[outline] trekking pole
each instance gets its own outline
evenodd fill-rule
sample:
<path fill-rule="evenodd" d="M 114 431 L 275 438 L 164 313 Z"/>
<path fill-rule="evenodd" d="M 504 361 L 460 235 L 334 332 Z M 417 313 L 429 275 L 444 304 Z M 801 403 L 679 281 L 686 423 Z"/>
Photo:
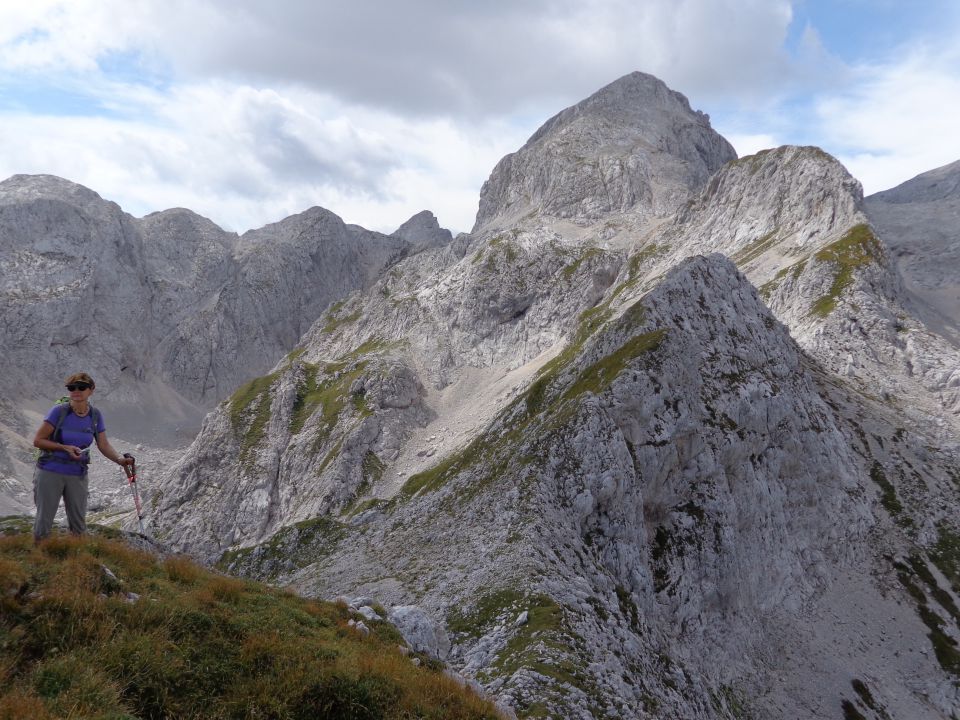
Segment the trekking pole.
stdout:
<path fill-rule="evenodd" d="M 122 457 L 134 460 L 130 465 L 125 465 L 124 469 L 133 495 L 138 519 L 139 527 L 141 535 L 145 534 L 142 518 L 142 514 L 141 503 L 136 482 L 136 469 L 134 457 L 128 453 L 124 453 Z"/>

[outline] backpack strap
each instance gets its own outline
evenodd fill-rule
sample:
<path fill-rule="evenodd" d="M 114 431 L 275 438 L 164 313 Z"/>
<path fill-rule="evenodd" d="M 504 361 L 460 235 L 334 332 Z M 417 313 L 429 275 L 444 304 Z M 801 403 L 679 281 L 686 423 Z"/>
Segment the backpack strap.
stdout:
<path fill-rule="evenodd" d="M 92 445 L 96 445 L 97 442 L 98 428 L 101 422 L 101 417 L 99 411 L 94 406 L 90 405 L 90 414 L 92 425 L 92 434 L 93 438 Z"/>
<path fill-rule="evenodd" d="M 50 437 L 55 442 L 62 443 L 62 426 L 65 419 L 71 411 L 71 407 L 69 403 L 61 403 L 57 406 L 59 410 L 58 418 Z M 46 459 L 53 456 L 53 451 L 44 449 L 40 453 L 39 459 Z M 60 436 L 58 440 L 58 435 Z"/>

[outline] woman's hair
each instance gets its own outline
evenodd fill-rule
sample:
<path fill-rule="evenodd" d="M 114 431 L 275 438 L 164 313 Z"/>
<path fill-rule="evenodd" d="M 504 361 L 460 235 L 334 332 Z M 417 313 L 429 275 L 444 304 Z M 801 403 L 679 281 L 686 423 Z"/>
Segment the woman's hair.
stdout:
<path fill-rule="evenodd" d="M 74 373 L 68 376 L 63 384 L 67 385 L 80 382 L 89 384 L 92 389 L 95 388 L 95 383 L 91 376 L 83 371 L 78 373 Z"/>

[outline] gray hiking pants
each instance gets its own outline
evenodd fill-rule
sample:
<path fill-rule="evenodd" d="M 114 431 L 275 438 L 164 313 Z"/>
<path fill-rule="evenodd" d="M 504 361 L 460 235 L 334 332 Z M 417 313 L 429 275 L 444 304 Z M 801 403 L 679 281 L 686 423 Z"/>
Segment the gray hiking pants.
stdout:
<path fill-rule="evenodd" d="M 78 476 L 66 475 L 37 468 L 34 475 L 34 499 L 37 511 L 33 530 L 34 538 L 43 538 L 50 534 L 61 497 L 63 498 L 69 529 L 72 533 L 81 534 L 86 531 L 85 515 L 86 515 L 88 492 L 88 475 Z"/>

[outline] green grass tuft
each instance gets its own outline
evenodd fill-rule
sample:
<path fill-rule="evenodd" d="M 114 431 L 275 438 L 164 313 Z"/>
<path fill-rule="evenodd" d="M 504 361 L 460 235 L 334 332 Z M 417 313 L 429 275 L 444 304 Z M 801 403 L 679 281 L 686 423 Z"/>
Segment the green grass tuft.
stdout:
<path fill-rule="evenodd" d="M 588 262 L 604 254 L 602 250 L 592 247 L 587 249 L 578 257 L 572 262 L 564 267 L 561 272 L 564 279 L 569 282 L 585 262 Z"/>
<path fill-rule="evenodd" d="M 250 718 L 461 719 L 500 718 L 495 708 L 433 667 L 418 667 L 398 651 L 396 630 L 385 623 L 366 622 L 373 632 L 365 637 L 347 625 L 352 616 L 344 605 L 310 601 L 251 582 L 215 574 L 178 557 L 163 562 L 118 542 L 96 537 L 54 537 L 35 550 L 29 534 L 0 537 L 0 582 L 14 577 L 23 592 L 0 594 L 0 718 L 49 718 Z M 119 577 L 124 591 L 101 595 L 102 564 Z M 138 593 L 139 599 L 130 603 L 124 592 Z"/>
<path fill-rule="evenodd" d="M 780 240 L 777 236 L 778 229 L 776 228 L 761 237 L 756 239 L 743 248 L 732 256 L 733 261 L 739 266 L 745 265 L 757 258 L 774 246 Z"/>
<path fill-rule="evenodd" d="M 583 371 L 576 380 L 563 394 L 563 399 L 576 397 L 586 392 L 598 394 L 607 388 L 628 364 L 643 354 L 657 350 L 668 332 L 665 328 L 634 336 L 615 351 L 605 356 Z"/>
<path fill-rule="evenodd" d="M 279 372 L 254 379 L 239 388 L 230 399 L 229 404 L 231 425 L 235 433 L 240 434 L 240 459 L 242 464 L 246 464 L 250 458 L 250 454 L 262 439 L 271 416 L 271 402 L 270 389 L 279 376 Z"/>
<path fill-rule="evenodd" d="M 904 508 L 897 495 L 895 488 L 885 475 L 882 465 L 875 460 L 869 472 L 870 477 L 879 487 L 881 491 L 880 501 L 882 505 L 896 522 L 903 528 L 909 528 L 914 526 L 913 520 L 905 513 Z"/>
<path fill-rule="evenodd" d="M 319 410 L 321 414 L 320 430 L 314 448 L 319 448 L 332 432 L 349 400 L 352 406 L 360 417 L 367 417 L 373 414 L 363 393 L 350 394 L 350 386 L 363 375 L 369 364 L 368 356 L 383 352 L 394 345 L 379 338 L 371 338 L 352 351 L 342 356 L 335 361 L 322 366 L 305 363 L 304 377 L 298 386 L 289 428 L 292 435 L 299 433 L 309 419 Z"/>
<path fill-rule="evenodd" d="M 939 525 L 937 542 L 929 553 L 929 557 L 949 581 L 955 593 L 960 594 L 960 536 L 944 525 Z"/>
<path fill-rule="evenodd" d="M 627 279 L 615 287 L 611 295 L 611 300 L 615 299 L 625 291 L 630 288 L 634 287 L 640 279 L 641 272 L 646 264 L 656 256 L 665 254 L 670 250 L 670 246 L 667 244 L 658 245 L 652 244 L 644 247 L 630 256 L 627 262 L 628 275 Z"/>
<path fill-rule="evenodd" d="M 362 464 L 363 482 L 372 485 L 379 483 L 383 475 L 386 466 L 374 452 L 368 451 L 364 457 Z"/>
<path fill-rule="evenodd" d="M 869 709 L 876 711 L 880 710 L 867 685 L 859 679 L 854 678 L 851 682 L 851 685 L 862 701 Z"/>
<path fill-rule="evenodd" d="M 841 706 L 843 713 L 844 720 L 867 720 L 865 716 L 861 713 L 851 701 L 845 699 L 841 702 Z"/>
<path fill-rule="evenodd" d="M 799 278 L 806 266 L 806 260 L 801 260 L 791 265 L 782 269 L 773 278 L 762 286 L 757 290 L 766 303 L 789 273 L 794 281 Z"/>
<path fill-rule="evenodd" d="M 341 327 L 354 322 L 362 316 L 362 311 L 358 309 L 352 313 L 345 315 L 340 314 L 346 305 L 346 301 L 339 301 L 331 306 L 325 315 L 326 321 L 321 331 L 323 334 L 328 335 L 333 333 Z"/>
<path fill-rule="evenodd" d="M 814 257 L 818 262 L 830 263 L 835 266 L 834 278 L 830 289 L 826 295 L 816 301 L 811 308 L 811 314 L 825 319 L 835 308 L 839 297 L 853 283 L 854 270 L 878 261 L 882 256 L 882 247 L 868 224 L 859 224 L 850 229 L 841 239 L 815 253 Z"/>
<path fill-rule="evenodd" d="M 930 607 L 926 596 L 914 582 L 917 570 L 923 561 L 918 558 L 912 557 L 909 561 L 910 567 L 899 562 L 894 563 L 898 579 L 916 603 L 918 613 L 921 620 L 929 630 L 928 637 L 933 647 L 935 655 L 943 670 L 956 678 L 960 678 L 960 651 L 955 640 L 943 629 L 946 622 Z M 922 573 L 935 588 L 935 596 L 940 601 L 946 593 L 937 587 L 929 572 L 924 567 Z"/>

